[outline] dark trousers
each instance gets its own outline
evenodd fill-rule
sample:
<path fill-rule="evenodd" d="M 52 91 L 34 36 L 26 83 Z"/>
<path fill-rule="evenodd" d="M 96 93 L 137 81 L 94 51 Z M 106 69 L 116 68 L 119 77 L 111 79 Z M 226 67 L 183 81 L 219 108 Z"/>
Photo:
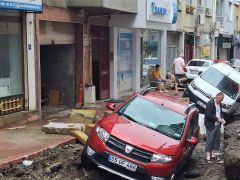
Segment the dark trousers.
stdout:
<path fill-rule="evenodd" d="M 210 130 L 206 128 L 206 144 L 205 148 L 206 152 L 209 152 L 213 150 L 219 150 L 220 146 L 220 125 L 215 126 L 212 130 Z"/>

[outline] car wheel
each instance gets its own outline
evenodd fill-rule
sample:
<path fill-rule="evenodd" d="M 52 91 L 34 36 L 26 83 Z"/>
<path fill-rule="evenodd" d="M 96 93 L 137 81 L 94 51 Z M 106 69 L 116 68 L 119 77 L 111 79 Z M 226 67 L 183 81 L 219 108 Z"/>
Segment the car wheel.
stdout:
<path fill-rule="evenodd" d="M 87 170 L 92 170 L 96 168 L 96 166 L 86 154 L 86 148 L 84 148 L 84 150 L 81 156 L 81 163 L 82 167 L 86 169 Z"/>

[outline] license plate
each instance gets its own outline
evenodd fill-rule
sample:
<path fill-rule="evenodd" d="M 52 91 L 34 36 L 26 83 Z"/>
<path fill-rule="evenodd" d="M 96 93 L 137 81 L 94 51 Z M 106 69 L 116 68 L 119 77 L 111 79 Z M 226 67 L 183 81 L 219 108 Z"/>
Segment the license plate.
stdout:
<path fill-rule="evenodd" d="M 195 102 L 202 107 L 205 108 L 206 108 L 206 105 L 200 101 Z"/>
<path fill-rule="evenodd" d="M 110 162 L 121 166 L 129 170 L 134 172 L 135 170 L 136 172 L 137 167 L 138 166 L 125 160 L 112 155 L 109 155 L 108 160 Z"/>

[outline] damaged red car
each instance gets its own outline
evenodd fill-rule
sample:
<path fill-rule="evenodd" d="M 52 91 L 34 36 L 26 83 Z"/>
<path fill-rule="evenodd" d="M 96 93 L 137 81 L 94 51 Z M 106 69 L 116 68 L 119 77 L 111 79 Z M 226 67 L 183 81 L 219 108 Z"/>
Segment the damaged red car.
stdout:
<path fill-rule="evenodd" d="M 97 167 L 127 179 L 141 179 L 152 180 L 175 179 L 177 174 L 182 167 L 191 157 L 193 151 L 198 142 L 199 129 L 198 120 L 198 110 L 194 104 L 190 104 L 164 93 L 160 93 L 151 88 L 147 89 L 134 95 L 117 107 L 113 103 L 109 103 L 107 107 L 114 112 L 98 122 L 90 134 L 88 140 L 81 157 L 83 167 L 90 169 Z"/>

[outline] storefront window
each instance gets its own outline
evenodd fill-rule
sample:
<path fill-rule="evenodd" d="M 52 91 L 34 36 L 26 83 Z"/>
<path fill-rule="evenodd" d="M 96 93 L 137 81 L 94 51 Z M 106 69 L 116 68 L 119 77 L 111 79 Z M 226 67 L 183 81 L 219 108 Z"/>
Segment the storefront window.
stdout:
<path fill-rule="evenodd" d="M 149 73 L 156 64 L 160 64 L 160 57 L 161 53 L 160 46 L 160 32 L 158 31 L 152 31 L 146 30 L 145 32 L 144 30 L 142 41 L 142 53 L 141 72 L 141 87 L 145 86 L 149 84 L 149 80 L 148 77 Z"/>
<path fill-rule="evenodd" d="M 22 37 L 21 25 L 20 20 L 21 22 L 20 12 L 19 14 L 15 12 L 11 13 L 11 11 L 2 11 L 1 9 L 0 16 L 0 53 L 0 98 L 10 96 L 16 95 L 23 94 L 23 69 L 23 65 L 22 67 L 23 62 Z"/>

